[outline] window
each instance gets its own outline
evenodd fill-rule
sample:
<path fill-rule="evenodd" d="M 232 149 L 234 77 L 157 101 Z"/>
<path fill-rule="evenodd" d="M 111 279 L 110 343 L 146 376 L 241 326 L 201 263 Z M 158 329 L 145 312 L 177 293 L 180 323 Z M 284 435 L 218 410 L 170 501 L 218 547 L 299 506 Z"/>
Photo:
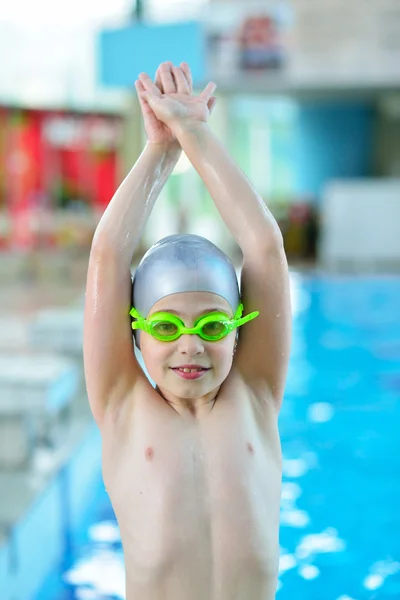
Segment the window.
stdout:
<path fill-rule="evenodd" d="M 142 0 L 144 7 L 144 13 L 145 19 L 154 22 L 182 21 L 189 20 L 197 20 L 201 18 L 203 8 L 209 4 L 209 0 Z"/>

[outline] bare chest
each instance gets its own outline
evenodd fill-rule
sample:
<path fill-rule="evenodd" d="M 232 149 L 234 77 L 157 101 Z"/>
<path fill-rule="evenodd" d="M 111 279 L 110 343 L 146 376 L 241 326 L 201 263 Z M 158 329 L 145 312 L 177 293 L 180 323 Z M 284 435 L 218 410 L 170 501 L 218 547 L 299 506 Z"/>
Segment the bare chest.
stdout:
<path fill-rule="evenodd" d="M 277 552 L 281 477 L 279 440 L 276 426 L 272 424 L 264 428 L 257 422 L 249 400 L 232 397 L 221 397 L 210 414 L 199 422 L 190 423 L 179 418 L 170 407 L 164 406 L 157 411 L 153 404 L 140 404 L 131 415 L 131 422 L 124 425 L 124 435 L 111 439 L 105 439 L 103 461 L 104 478 L 120 527 L 125 549 L 138 569 L 149 568 L 157 569 L 167 561 L 191 560 L 198 570 L 203 563 L 205 574 L 212 567 L 204 562 L 220 563 L 220 570 L 231 570 L 236 565 L 257 564 L 268 569 Z"/>

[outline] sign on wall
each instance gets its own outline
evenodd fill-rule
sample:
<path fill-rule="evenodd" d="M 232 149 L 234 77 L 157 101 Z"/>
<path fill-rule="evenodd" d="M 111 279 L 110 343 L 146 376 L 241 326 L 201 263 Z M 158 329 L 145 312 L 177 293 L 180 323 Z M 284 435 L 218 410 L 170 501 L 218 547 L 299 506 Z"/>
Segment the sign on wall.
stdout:
<path fill-rule="evenodd" d="M 230 73 L 251 71 L 260 73 L 265 72 L 276 73 L 286 68 L 288 57 L 287 33 L 291 19 L 291 8 L 288 3 L 276 2 L 248 2 L 244 3 L 219 1 L 210 3 L 208 9 L 204 14 L 208 47 L 208 61 L 210 70 L 214 76 L 226 77 Z"/>
<path fill-rule="evenodd" d="M 248 2 L 218 0 L 210 3 L 208 11 L 204 16 L 208 42 L 210 70 L 214 76 L 227 81 L 248 71 L 261 75 L 281 77 L 289 83 L 304 83 L 321 87 L 339 84 L 400 85 L 400 0 L 394 0 L 311 0 L 255 0 Z"/>

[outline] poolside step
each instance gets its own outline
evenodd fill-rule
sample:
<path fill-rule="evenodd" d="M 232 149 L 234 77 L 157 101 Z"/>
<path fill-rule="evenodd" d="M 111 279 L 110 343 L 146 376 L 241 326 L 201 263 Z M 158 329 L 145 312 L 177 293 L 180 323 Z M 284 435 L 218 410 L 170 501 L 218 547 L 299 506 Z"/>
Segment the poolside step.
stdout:
<path fill-rule="evenodd" d="M 34 346 L 47 350 L 51 350 L 72 355 L 81 355 L 83 342 L 83 309 L 79 307 L 78 308 L 56 309 L 48 309 L 39 311 L 32 320 L 29 326 L 28 335 L 30 343 Z"/>
<path fill-rule="evenodd" d="M 70 402 L 78 391 L 80 378 L 78 365 L 70 359 L 52 355 L 36 355 L 24 353 L 0 354 L 0 468 L 14 468 L 26 465 L 32 457 L 35 444 L 44 443 L 51 446 L 56 445 L 68 421 L 67 409 Z"/>

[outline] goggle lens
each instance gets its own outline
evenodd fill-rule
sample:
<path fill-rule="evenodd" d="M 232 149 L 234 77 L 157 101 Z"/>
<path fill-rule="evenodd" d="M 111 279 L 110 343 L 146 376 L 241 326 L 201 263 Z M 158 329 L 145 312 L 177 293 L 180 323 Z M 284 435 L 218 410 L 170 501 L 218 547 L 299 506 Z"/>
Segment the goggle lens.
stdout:
<path fill-rule="evenodd" d="M 219 321 L 213 321 L 205 324 L 201 329 L 201 336 L 205 339 L 215 340 L 220 339 L 226 335 L 227 335 L 229 329 L 226 323 Z"/>
<path fill-rule="evenodd" d="M 178 335 L 178 328 L 176 324 L 168 321 L 161 321 L 159 322 L 152 323 L 152 331 L 155 336 L 161 339 L 171 339 Z"/>

